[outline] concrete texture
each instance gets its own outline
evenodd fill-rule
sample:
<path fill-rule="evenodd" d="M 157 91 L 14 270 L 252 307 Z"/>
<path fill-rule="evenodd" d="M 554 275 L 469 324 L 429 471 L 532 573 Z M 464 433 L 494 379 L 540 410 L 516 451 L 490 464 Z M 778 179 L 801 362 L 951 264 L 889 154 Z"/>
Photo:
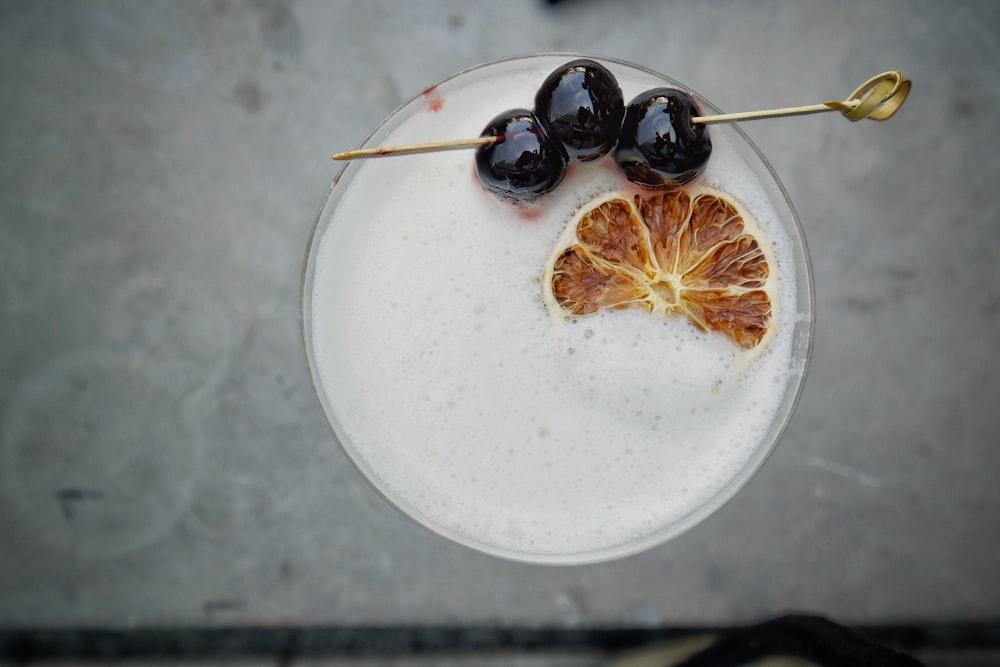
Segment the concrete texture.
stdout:
<path fill-rule="evenodd" d="M 650 625 L 741 622 L 793 609 L 821 612 L 847 624 L 1000 618 L 1000 492 L 1000 429 L 996 417 L 1000 380 L 1000 300 L 996 130 L 1000 116 L 1000 4 L 993 2 L 757 2 L 669 3 L 590 0 L 422 3 L 285 1 L 119 2 L 33 0 L 0 4 L 0 603 L 0 627 L 342 624 Z M 806 230 L 814 261 L 818 322 L 812 369 L 798 411 L 776 453 L 737 498 L 700 527 L 665 546 L 620 562 L 559 569 L 502 562 L 455 546 L 424 531 L 381 501 L 333 444 L 309 385 L 298 330 L 299 271 L 312 219 L 337 168 L 327 155 L 356 145 L 377 121 L 405 98 L 457 69 L 506 54 L 567 49 L 633 60 L 686 82 L 727 111 L 840 98 L 877 71 L 900 69 L 914 80 L 914 92 L 897 119 L 853 124 L 833 114 L 744 125 L 786 184 Z"/>

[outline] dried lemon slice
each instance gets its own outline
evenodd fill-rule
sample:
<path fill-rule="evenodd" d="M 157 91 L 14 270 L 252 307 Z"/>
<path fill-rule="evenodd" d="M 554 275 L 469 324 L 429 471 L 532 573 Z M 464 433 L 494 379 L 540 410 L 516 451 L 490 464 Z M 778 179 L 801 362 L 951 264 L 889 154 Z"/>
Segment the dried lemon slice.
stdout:
<path fill-rule="evenodd" d="M 760 345 L 771 331 L 776 285 L 770 267 L 774 264 L 771 251 L 757 224 L 742 205 L 726 193 L 701 184 L 645 198 L 635 195 L 631 200 L 613 194 L 589 204 L 565 227 L 547 263 L 542 278 L 545 302 L 552 313 L 564 317 L 635 305 L 654 313 L 683 312 L 698 329 L 722 332 L 748 351 Z"/>

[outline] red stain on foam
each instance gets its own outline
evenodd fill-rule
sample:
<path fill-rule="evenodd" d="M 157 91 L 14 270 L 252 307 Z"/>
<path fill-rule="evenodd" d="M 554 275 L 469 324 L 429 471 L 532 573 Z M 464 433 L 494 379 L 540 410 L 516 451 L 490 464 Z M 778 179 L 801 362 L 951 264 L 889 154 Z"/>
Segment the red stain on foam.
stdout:
<path fill-rule="evenodd" d="M 539 219 L 543 212 L 542 208 L 539 206 L 533 206 L 517 205 L 515 204 L 519 217 L 524 220 L 529 221 L 534 221 Z"/>
<path fill-rule="evenodd" d="M 434 84 L 421 91 L 420 96 L 425 98 L 429 98 L 427 104 L 427 109 L 432 112 L 439 112 L 443 107 L 444 102 L 442 96 L 436 93 L 437 85 Z"/>

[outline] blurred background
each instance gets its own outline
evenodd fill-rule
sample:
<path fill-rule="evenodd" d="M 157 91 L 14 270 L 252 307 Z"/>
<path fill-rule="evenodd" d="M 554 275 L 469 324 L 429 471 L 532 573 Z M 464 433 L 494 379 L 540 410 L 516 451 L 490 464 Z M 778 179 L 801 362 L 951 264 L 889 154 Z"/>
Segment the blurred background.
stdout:
<path fill-rule="evenodd" d="M 751 622 L 792 610 L 822 613 L 850 626 L 923 628 L 976 628 L 997 664 L 1000 614 L 1000 427 L 996 412 L 1000 394 L 999 151 L 1000 2 L 852 1 L 660 2 L 634 0 L 349 2 L 295 0 L 105 1 L 6 0 L 0 11 L 0 648 L 31 632 L 187 628 L 541 628 L 583 632 L 697 627 Z M 410 96 L 456 70 L 504 55 L 549 50 L 582 52 L 634 61 L 686 83 L 727 112 L 839 99 L 877 72 L 898 68 L 915 83 L 904 109 L 888 123 L 851 123 L 836 114 L 746 123 L 743 128 L 767 155 L 797 206 L 813 257 L 818 317 L 813 361 L 802 399 L 785 437 L 760 473 L 721 512 L 673 542 L 623 561 L 580 567 L 537 567 L 495 560 L 429 534 L 382 501 L 333 443 L 310 387 L 299 335 L 299 282 L 306 241 L 321 200 L 338 169 L 328 155 L 357 145 L 381 118 Z M 929 647 L 928 664 L 958 664 Z M 594 664 L 587 650 L 558 664 Z"/>

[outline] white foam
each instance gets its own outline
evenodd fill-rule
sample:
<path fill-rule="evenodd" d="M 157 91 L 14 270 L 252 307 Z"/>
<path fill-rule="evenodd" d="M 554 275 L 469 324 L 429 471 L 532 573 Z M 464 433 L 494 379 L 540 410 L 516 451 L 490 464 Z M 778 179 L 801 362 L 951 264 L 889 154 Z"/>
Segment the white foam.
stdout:
<path fill-rule="evenodd" d="M 635 309 L 595 314 L 556 327 L 543 306 L 539 277 L 557 236 L 578 207 L 597 194 L 625 186 L 616 171 L 603 164 L 575 168 L 533 221 L 483 192 L 476 183 L 470 153 L 460 152 L 367 161 L 341 202 L 317 253 L 312 316 L 316 370 L 343 439 L 383 490 L 424 521 L 475 542 L 514 552 L 560 555 L 593 552 L 641 538 L 682 519 L 718 493 L 751 459 L 780 404 L 789 374 L 795 293 L 791 244 L 777 223 L 768 196 L 719 132 L 705 181 L 736 195 L 755 216 L 769 238 L 780 271 L 775 335 L 764 354 L 746 369 L 734 344 L 721 335 L 700 333 L 682 317 L 656 318 Z M 441 112 L 420 112 L 383 143 L 419 143 L 437 137 L 475 136 L 499 109 L 529 105 L 545 70 L 445 92 Z M 659 82 L 615 69 L 627 99 Z"/>

